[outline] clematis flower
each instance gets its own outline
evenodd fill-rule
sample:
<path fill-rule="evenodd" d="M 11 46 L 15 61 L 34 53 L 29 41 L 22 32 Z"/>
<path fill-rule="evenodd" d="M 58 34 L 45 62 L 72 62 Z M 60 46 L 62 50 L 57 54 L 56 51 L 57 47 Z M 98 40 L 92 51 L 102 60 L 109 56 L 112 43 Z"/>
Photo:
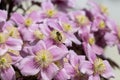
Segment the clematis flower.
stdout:
<path fill-rule="evenodd" d="M 0 54 L 0 79 L 5 80 L 16 80 L 15 72 L 12 66 L 12 65 L 16 66 L 16 63 L 20 61 L 22 58 L 19 53 L 19 51 L 11 50 L 10 50 L 3 55 L 1 56 Z"/>
<path fill-rule="evenodd" d="M 89 79 L 88 80 L 100 80 L 100 74 L 103 77 L 109 79 L 109 78 L 114 77 L 114 74 L 112 73 L 112 69 L 108 61 L 105 60 L 103 60 L 99 58 L 95 58 L 93 61 L 93 62 L 85 61 L 85 62 L 84 61 L 81 69 L 81 72 L 89 74 Z M 89 73 L 91 71 L 92 73 Z M 86 63 L 86 64 L 85 64 Z"/>
<path fill-rule="evenodd" d="M 90 30 L 91 26 L 91 23 L 89 19 L 86 15 L 86 12 L 83 10 L 80 11 L 70 12 L 69 15 L 71 19 L 77 23 L 77 25 L 76 25 L 78 28 L 78 34 L 81 34 L 83 32 L 88 32 L 86 31 Z"/>
<path fill-rule="evenodd" d="M 20 62 L 19 66 L 18 66 L 22 74 L 26 76 L 33 75 L 34 75 L 38 74 L 38 78 L 41 80 L 41 79 L 50 80 L 55 76 L 59 69 L 55 64 L 54 62 L 63 58 L 68 52 L 69 51 L 65 51 L 67 50 L 61 48 L 54 45 L 49 45 L 44 42 L 45 41 L 41 41 L 37 43 L 33 48 L 33 52 L 34 54 L 25 58 Z"/>
<path fill-rule="evenodd" d="M 0 55 L 4 55 L 9 49 L 12 50 L 21 50 L 22 46 L 23 43 L 21 39 L 13 38 L 8 36 L 6 33 L 2 32 L 0 34 L 0 53 L 1 51 Z"/>
<path fill-rule="evenodd" d="M 13 26 L 9 21 L 5 23 L 2 28 L 2 32 L 0 32 L 0 55 L 4 55 L 8 50 L 16 50 L 20 51 L 22 49 L 22 45 L 23 43 L 21 39 L 18 31 L 17 28 L 13 27 Z"/>
<path fill-rule="evenodd" d="M 82 67 L 80 67 L 82 62 L 85 60 L 85 56 L 77 55 L 74 51 L 70 50 L 68 55 L 67 58 L 64 58 L 64 68 L 66 71 L 68 75 L 70 75 L 72 80 L 84 80 L 88 78 L 86 77 L 85 79 L 86 74 L 81 73 L 80 68 Z M 83 77 L 84 77 L 84 78 L 83 79 Z"/>
<path fill-rule="evenodd" d="M 68 19 L 64 17 L 65 18 L 60 18 L 62 19 L 58 18 L 60 19 L 59 23 L 57 20 L 48 20 L 47 22 L 48 26 L 52 28 L 52 30 L 49 30 L 48 34 L 50 34 L 51 38 L 55 41 L 59 43 L 64 43 L 68 46 L 72 46 L 72 42 L 76 43 L 76 44 L 80 45 L 81 43 L 76 37 L 74 34 L 77 30 L 77 28 L 75 28 L 75 24 L 71 21 L 68 20 L 70 19 Z M 63 19 L 65 20 L 62 20 Z"/>
<path fill-rule="evenodd" d="M 48 1 L 43 1 L 42 6 L 42 11 L 38 12 L 41 14 L 39 15 L 41 19 L 50 18 L 58 18 L 60 16 L 64 16 L 64 13 L 59 11 L 57 11 L 57 10 L 50 0 Z"/>
<path fill-rule="evenodd" d="M 15 22 L 15 24 L 17 24 L 19 26 L 18 29 L 20 33 L 21 34 L 24 41 L 31 41 L 31 43 L 34 39 L 34 35 L 32 31 L 33 30 L 37 29 L 37 25 L 35 28 L 35 24 L 38 19 L 37 14 L 37 12 L 35 11 L 31 13 L 24 18 L 25 17 L 20 14 L 16 13 L 15 13 L 12 15 L 11 20 Z M 36 16 L 35 17 L 35 15 L 36 15 Z"/>
<path fill-rule="evenodd" d="M 105 5 L 101 4 L 101 5 L 98 4 L 92 0 L 88 0 L 88 6 L 89 4 L 92 8 L 90 10 L 95 17 L 106 17 L 108 14 L 108 9 Z"/>

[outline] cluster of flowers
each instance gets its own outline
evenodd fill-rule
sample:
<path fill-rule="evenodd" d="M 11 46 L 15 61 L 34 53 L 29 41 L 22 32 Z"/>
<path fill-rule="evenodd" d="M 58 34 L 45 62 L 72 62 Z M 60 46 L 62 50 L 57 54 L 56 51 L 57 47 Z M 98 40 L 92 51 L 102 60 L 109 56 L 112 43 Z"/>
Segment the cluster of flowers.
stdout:
<path fill-rule="evenodd" d="M 40 11 L 34 11 L 29 14 L 27 14 L 24 16 L 18 13 L 12 13 L 10 19 L 7 20 L 7 12 L 3 10 L 0 10 L 0 79 L 3 80 L 25 80 L 20 76 L 16 76 L 17 74 L 17 70 L 19 71 L 18 74 L 19 73 L 23 76 L 33 76 L 37 77 L 37 80 L 100 80 L 101 76 L 107 79 L 108 79 L 115 76 L 114 75 L 112 71 L 112 68 L 107 60 L 103 60 L 100 56 L 104 56 L 104 50 L 105 46 L 112 46 L 117 45 L 119 50 L 120 50 L 120 32 L 117 28 L 116 23 L 107 16 L 108 12 L 106 7 L 97 4 L 92 1 L 87 2 L 92 7 L 89 9 L 85 9 L 68 12 L 64 12 L 56 9 L 52 2 L 50 0 L 46 1 L 43 1 L 41 5 L 41 7 L 42 7 Z"/>

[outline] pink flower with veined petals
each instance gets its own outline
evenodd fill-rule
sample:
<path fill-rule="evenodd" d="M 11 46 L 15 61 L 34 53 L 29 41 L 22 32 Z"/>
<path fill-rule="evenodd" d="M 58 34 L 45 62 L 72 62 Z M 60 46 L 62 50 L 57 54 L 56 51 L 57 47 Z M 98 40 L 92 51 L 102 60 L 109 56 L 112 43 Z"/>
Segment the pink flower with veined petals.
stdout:
<path fill-rule="evenodd" d="M 36 75 L 38 72 L 38 78 L 41 79 L 50 80 L 55 76 L 59 69 L 55 64 L 54 62 L 63 58 L 68 52 L 65 48 L 64 46 L 63 50 L 61 46 L 61 48 L 54 45 L 49 45 L 43 41 L 41 41 L 37 43 L 33 48 L 33 52 L 34 54 L 30 56 L 25 57 L 19 64 L 18 67 L 23 75 L 27 76 L 30 75 Z"/>
<path fill-rule="evenodd" d="M 90 61 L 83 61 L 82 65 L 81 66 L 81 70 L 80 68 L 81 72 L 86 73 L 89 75 L 89 79 L 87 80 L 100 80 L 100 75 L 105 78 L 110 79 L 108 78 L 114 77 L 114 74 L 112 73 L 112 69 L 108 61 L 107 60 L 103 60 L 99 58 L 94 58 L 92 62 Z"/>
<path fill-rule="evenodd" d="M 59 18 L 60 16 L 64 16 L 65 14 L 64 13 L 57 10 L 50 0 L 48 1 L 43 1 L 42 6 L 42 11 L 40 11 L 40 15 L 39 15 L 41 19 L 50 18 Z"/>
<path fill-rule="evenodd" d="M 8 50 L 4 55 L 0 55 L 0 78 L 3 80 L 16 80 L 15 71 L 13 67 L 12 66 L 12 65 L 16 66 L 17 64 L 22 58 L 19 53 L 19 51 L 15 50 Z"/>
<path fill-rule="evenodd" d="M 5 22 L 2 28 L 2 32 L 0 32 L 0 55 L 4 55 L 8 50 L 16 50 L 20 51 L 22 48 L 23 43 L 22 39 L 21 39 L 17 28 L 13 26 L 11 22 L 9 21 L 7 22 Z"/>
<path fill-rule="evenodd" d="M 76 44 L 80 45 L 81 43 L 76 37 L 74 34 L 78 29 L 76 27 L 74 23 L 67 18 L 66 17 L 62 18 L 63 17 L 59 18 L 59 21 L 55 19 L 48 19 L 46 24 L 50 27 L 48 28 L 51 28 L 51 30 L 49 29 L 48 33 L 53 40 L 59 43 L 64 43 L 68 46 L 72 46 L 72 42 L 76 43 Z M 63 19 L 65 20 L 62 20 Z"/>

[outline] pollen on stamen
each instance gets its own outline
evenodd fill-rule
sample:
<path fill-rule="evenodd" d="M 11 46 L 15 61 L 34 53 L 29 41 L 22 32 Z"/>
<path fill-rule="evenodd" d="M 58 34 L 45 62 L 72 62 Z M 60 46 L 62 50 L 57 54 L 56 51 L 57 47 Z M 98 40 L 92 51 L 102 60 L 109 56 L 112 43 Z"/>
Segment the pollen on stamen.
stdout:
<path fill-rule="evenodd" d="M 18 38 L 20 34 L 19 33 L 17 29 L 18 28 L 16 28 L 12 26 L 13 27 L 7 27 L 7 29 L 9 36 L 10 36 L 14 38 Z"/>
<path fill-rule="evenodd" d="M 36 55 L 35 59 L 37 63 L 40 67 L 44 68 L 48 66 L 50 65 L 48 64 L 51 64 L 53 60 L 53 58 L 50 52 L 46 50 L 40 50 L 40 51 L 36 53 Z"/>
<path fill-rule="evenodd" d="M 97 74 L 102 74 L 106 69 L 106 67 L 102 59 L 98 58 L 94 61 L 94 73 Z"/>
<path fill-rule="evenodd" d="M 106 28 L 104 27 L 106 26 L 104 21 L 102 19 L 99 24 L 99 28 L 102 29 Z"/>
<path fill-rule="evenodd" d="M 88 19 L 85 15 L 78 15 L 80 16 L 76 16 L 77 22 L 82 25 L 83 25 L 87 24 L 89 20 Z"/>
<path fill-rule="evenodd" d="M 37 39 L 43 39 L 44 37 L 44 35 L 41 31 L 37 30 L 33 32 L 35 33 L 34 34 Z"/>
<path fill-rule="evenodd" d="M 28 27 L 32 25 L 33 22 L 31 18 L 27 18 L 25 21 L 25 25 Z"/>
<path fill-rule="evenodd" d="M 102 13 L 108 14 L 108 8 L 104 5 L 101 4 L 100 6 Z"/>
<path fill-rule="evenodd" d="M 89 41 L 89 44 L 93 45 L 95 43 L 95 39 L 93 38 L 89 38 L 88 43 Z"/>
<path fill-rule="evenodd" d="M 4 43 L 7 39 L 7 34 L 1 33 L 0 34 L 0 43 Z"/>
<path fill-rule="evenodd" d="M 47 13 L 48 17 L 51 17 L 55 15 L 56 11 L 51 9 L 49 10 L 47 10 L 46 15 Z"/>
<path fill-rule="evenodd" d="M 12 60 L 9 54 L 6 53 L 5 55 L 1 56 L 0 57 L 0 69 L 3 68 L 1 69 L 5 69 L 9 67 L 10 67 L 10 65 L 12 62 Z"/>
<path fill-rule="evenodd" d="M 64 23 L 63 26 L 64 31 L 68 32 L 68 31 L 72 30 L 72 28 L 70 24 L 66 23 Z"/>

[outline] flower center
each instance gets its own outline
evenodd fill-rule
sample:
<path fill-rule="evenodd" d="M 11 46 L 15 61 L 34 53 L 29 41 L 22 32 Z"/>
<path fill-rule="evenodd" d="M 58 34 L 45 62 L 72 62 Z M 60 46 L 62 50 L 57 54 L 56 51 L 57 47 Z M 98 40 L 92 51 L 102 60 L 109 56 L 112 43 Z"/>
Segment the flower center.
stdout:
<path fill-rule="evenodd" d="M 9 54 L 6 53 L 5 55 L 1 56 L 0 57 L 0 69 L 4 69 L 9 67 L 12 61 L 12 60 Z"/>
<path fill-rule="evenodd" d="M 0 44 L 4 43 L 7 39 L 7 34 L 1 33 L 0 34 Z"/>
<path fill-rule="evenodd" d="M 84 25 L 88 23 L 88 18 L 84 15 L 80 15 L 76 17 L 78 23 L 82 25 Z"/>
<path fill-rule="evenodd" d="M 44 68 L 48 66 L 48 65 L 52 63 L 53 59 L 53 58 L 50 52 L 46 50 L 42 50 L 38 52 L 37 51 L 35 59 L 36 61 L 40 66 L 40 67 Z"/>
<path fill-rule="evenodd" d="M 55 15 L 56 11 L 51 9 L 49 11 L 48 9 L 46 13 L 48 17 L 53 17 L 51 16 Z"/>
<path fill-rule="evenodd" d="M 9 36 L 16 38 L 20 37 L 19 36 L 19 33 L 17 29 L 18 28 L 16 28 L 12 26 L 13 27 L 7 27 L 7 29 Z"/>
<path fill-rule="evenodd" d="M 28 27 L 32 25 L 33 22 L 31 18 L 27 18 L 25 21 L 25 25 Z"/>
<path fill-rule="evenodd" d="M 44 35 L 41 31 L 37 30 L 34 32 L 35 37 L 38 39 L 43 39 L 44 37 Z"/>
<path fill-rule="evenodd" d="M 93 45 L 95 43 L 95 39 L 93 38 L 89 38 L 88 43 L 89 41 L 89 44 Z"/>
<path fill-rule="evenodd" d="M 106 28 L 104 27 L 106 26 L 104 21 L 102 19 L 99 24 L 99 28 L 102 29 Z"/>
<path fill-rule="evenodd" d="M 100 5 L 101 11 L 103 13 L 108 14 L 108 8 L 104 5 Z"/>
<path fill-rule="evenodd" d="M 94 73 L 97 74 L 102 74 L 106 69 L 106 67 L 102 59 L 98 58 L 97 58 L 94 63 Z"/>
<path fill-rule="evenodd" d="M 53 30 L 51 33 L 51 38 L 55 40 L 57 42 L 63 42 L 65 40 L 65 36 L 62 34 L 63 33 L 56 30 Z"/>
<path fill-rule="evenodd" d="M 66 23 L 63 24 L 64 31 L 68 32 L 69 31 L 72 29 L 71 25 Z"/>

